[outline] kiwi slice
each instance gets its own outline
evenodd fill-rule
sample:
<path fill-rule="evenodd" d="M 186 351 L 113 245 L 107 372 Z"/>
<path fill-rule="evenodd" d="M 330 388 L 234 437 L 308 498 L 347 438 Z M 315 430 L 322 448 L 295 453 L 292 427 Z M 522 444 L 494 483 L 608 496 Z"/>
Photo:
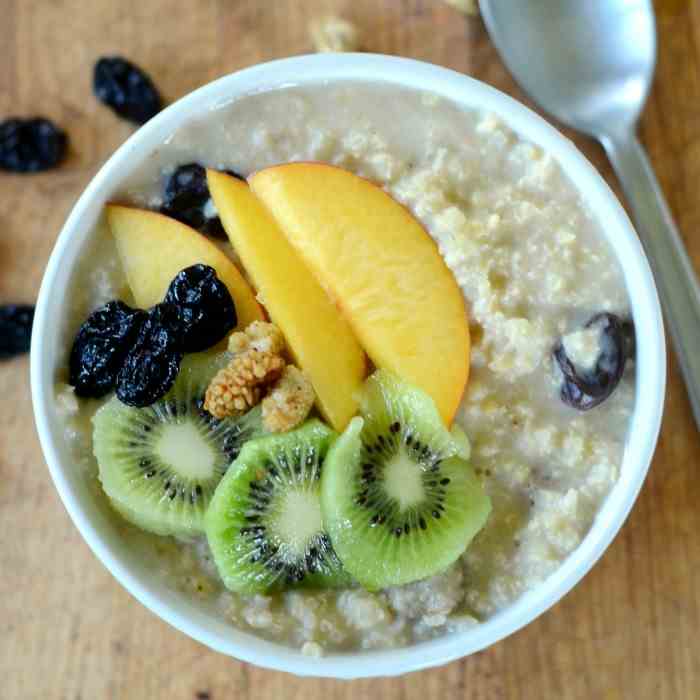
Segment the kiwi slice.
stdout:
<path fill-rule="evenodd" d="M 334 548 L 346 569 L 364 586 L 372 590 L 412 582 L 442 571 L 457 559 L 484 524 L 491 508 L 489 499 L 464 456 L 468 454 L 468 441 L 461 430 L 452 434 L 444 427 L 434 403 L 426 394 L 380 369 L 367 380 L 360 401 L 362 417 L 356 417 L 331 448 L 325 462 L 321 497 L 323 518 Z"/>
<path fill-rule="evenodd" d="M 205 519 L 208 542 L 218 569 L 226 587 L 232 591 L 249 593 L 260 592 L 292 586 L 331 587 L 346 585 L 351 582 L 333 549 L 322 524 L 320 501 L 320 479 L 327 452 L 336 434 L 318 420 L 312 419 L 297 430 L 248 442 L 216 490 Z"/>
<path fill-rule="evenodd" d="M 144 409 L 127 406 L 114 397 L 97 412 L 93 419 L 93 449 L 98 462 L 100 481 L 113 506 L 129 521 L 147 531 L 162 535 L 190 536 L 203 533 L 205 512 L 218 483 L 247 440 L 265 434 L 259 406 L 239 419 L 216 420 L 202 408 L 205 391 L 212 377 L 231 357 L 226 353 L 214 354 L 200 353 L 188 356 L 183 362 L 175 385 L 162 399 Z"/>

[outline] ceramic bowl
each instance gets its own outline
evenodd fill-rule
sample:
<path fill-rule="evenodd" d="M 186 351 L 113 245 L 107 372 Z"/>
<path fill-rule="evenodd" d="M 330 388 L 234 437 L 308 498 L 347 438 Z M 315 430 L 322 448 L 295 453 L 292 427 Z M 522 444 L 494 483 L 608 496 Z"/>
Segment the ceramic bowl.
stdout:
<path fill-rule="evenodd" d="M 661 421 L 665 384 L 665 346 L 661 314 L 653 278 L 638 238 L 620 203 L 595 169 L 565 137 L 531 110 L 495 89 L 459 73 L 425 63 L 394 57 L 366 54 L 323 54 L 285 59 L 248 68 L 215 81 L 177 101 L 133 134 L 110 158 L 85 189 L 63 227 L 49 261 L 38 298 L 31 352 L 31 385 L 36 422 L 43 451 L 58 492 L 74 522 L 93 551 L 119 582 L 150 610 L 186 634 L 217 651 L 260 666 L 299 674 L 345 678 L 399 674 L 441 664 L 477 652 L 522 628 L 553 605 L 575 585 L 602 555 L 621 527 L 636 498 L 652 459 Z M 636 367 L 636 398 L 619 478 L 580 545 L 547 580 L 486 621 L 468 630 L 395 650 L 331 653 L 319 659 L 303 656 L 300 651 L 263 640 L 238 629 L 188 597 L 162 586 L 148 561 L 141 560 L 127 547 L 114 522 L 100 508 L 84 477 L 72 464 L 56 405 L 54 387 L 60 355 L 60 328 L 71 301 L 67 291 L 72 273 L 106 202 L 147 154 L 186 121 L 238 96 L 284 85 L 343 80 L 372 81 L 431 91 L 465 107 L 493 111 L 524 139 L 537 144 L 556 159 L 567 176 L 576 184 L 587 204 L 605 224 L 602 229 L 622 267 L 638 336 Z"/>

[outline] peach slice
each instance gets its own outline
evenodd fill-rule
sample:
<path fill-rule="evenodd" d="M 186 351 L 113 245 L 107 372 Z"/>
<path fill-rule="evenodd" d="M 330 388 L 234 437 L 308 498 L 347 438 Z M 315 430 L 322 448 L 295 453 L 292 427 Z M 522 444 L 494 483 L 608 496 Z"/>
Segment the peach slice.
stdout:
<path fill-rule="evenodd" d="M 115 240 L 120 258 L 136 303 L 140 308 L 147 308 L 162 301 L 169 285 L 178 272 L 187 267 L 199 263 L 211 266 L 228 289 L 235 303 L 238 320 L 238 328 L 244 328 L 254 320 L 263 320 L 264 314 L 253 291 L 234 264 L 219 248 L 193 229 L 171 218 L 155 212 L 119 205 L 106 205 L 107 220 Z"/>
<path fill-rule="evenodd" d="M 245 183 L 225 174 L 209 170 L 207 175 L 210 192 L 227 233 L 245 268 L 259 292 L 272 321 L 280 327 L 297 364 L 308 374 L 316 392 L 319 409 L 336 430 L 342 431 L 357 410 L 357 394 L 362 385 L 366 369 L 365 355 L 349 325 L 333 304 L 316 279 L 265 208 Z"/>
<path fill-rule="evenodd" d="M 441 256 L 434 242 L 413 215 L 378 186 L 343 169 L 319 163 L 299 162 L 266 168 L 250 176 L 249 183 L 254 193 L 262 200 L 288 238 L 345 314 L 361 344 L 375 365 L 393 372 L 433 397 L 444 421 L 451 422 L 460 402 L 468 378 L 470 341 L 464 299 L 454 277 Z"/>

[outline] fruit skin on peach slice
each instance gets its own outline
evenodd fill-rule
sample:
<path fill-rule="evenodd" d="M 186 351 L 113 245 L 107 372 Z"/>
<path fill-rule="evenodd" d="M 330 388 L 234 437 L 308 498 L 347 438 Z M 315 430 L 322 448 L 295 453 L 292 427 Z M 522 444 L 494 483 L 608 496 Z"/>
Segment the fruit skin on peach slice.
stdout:
<path fill-rule="evenodd" d="M 264 312 L 256 300 L 254 292 L 231 260 L 216 246 L 192 228 L 162 214 L 137 208 L 111 204 L 106 207 L 107 220 L 115 240 L 120 258 L 136 303 L 141 308 L 147 308 L 161 302 L 173 278 L 183 269 L 194 264 L 203 263 L 214 268 L 219 278 L 227 287 L 235 303 L 239 329 L 244 328 L 253 321 L 265 319 Z"/>
<path fill-rule="evenodd" d="M 360 342 L 375 365 L 393 372 L 428 393 L 433 398 L 446 424 L 450 423 L 459 405 L 468 378 L 470 342 L 467 316 L 463 297 L 455 279 L 440 254 L 435 243 L 411 213 L 377 185 L 341 168 L 320 163 L 300 162 L 265 168 L 249 177 L 250 188 L 264 203 L 286 235 L 345 314 Z"/>
<path fill-rule="evenodd" d="M 225 174 L 210 170 L 207 174 L 210 192 L 225 230 L 253 283 L 259 292 L 272 321 L 282 330 L 295 361 L 308 375 L 315 390 L 320 411 L 336 430 L 342 431 L 358 408 L 357 400 L 366 372 L 366 357 L 351 328 L 263 205 L 244 182 Z"/>

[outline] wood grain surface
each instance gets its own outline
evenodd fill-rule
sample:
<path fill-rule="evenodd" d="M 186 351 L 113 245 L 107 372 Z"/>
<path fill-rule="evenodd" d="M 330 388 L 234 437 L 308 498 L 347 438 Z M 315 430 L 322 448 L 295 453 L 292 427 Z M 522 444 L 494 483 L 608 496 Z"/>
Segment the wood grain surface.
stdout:
<path fill-rule="evenodd" d="M 27 357 L 0 364 L 0 699 L 182 698 L 186 699 L 263 698 L 338 700 L 365 697 L 399 700 L 434 698 L 619 698 L 692 699 L 700 696 L 700 445 L 675 361 L 671 358 L 664 425 L 652 469 L 630 519 L 598 565 L 563 601 L 524 630 L 492 648 L 448 666 L 395 679 L 348 682 L 303 679 L 266 671 L 217 655 L 164 624 L 125 592 L 90 552 L 67 515 L 53 487 L 37 441 L 30 403 Z M 310 51 L 307 23 L 319 13 L 336 12 L 356 22 L 365 34 L 364 49 L 427 60 L 473 75 L 527 102 L 504 69 L 478 18 L 466 18 L 440 0 L 189 0 L 177 3 L 166 0 L 0 0 L 0 116 L 43 114 L 66 126 L 71 138 L 70 158 L 59 170 L 37 176 L 0 175 L 0 303 L 34 300 L 48 255 L 68 211 L 99 166 L 133 130 L 91 97 L 91 68 L 99 55 L 123 53 L 149 71 L 169 101 L 216 77 L 257 62 Z M 656 82 L 640 130 L 696 267 L 700 269 L 700 7 L 697 0 L 668 0 L 658 3 L 659 62 Z M 614 187 L 618 188 L 600 148 L 587 139 L 571 136 Z"/>

